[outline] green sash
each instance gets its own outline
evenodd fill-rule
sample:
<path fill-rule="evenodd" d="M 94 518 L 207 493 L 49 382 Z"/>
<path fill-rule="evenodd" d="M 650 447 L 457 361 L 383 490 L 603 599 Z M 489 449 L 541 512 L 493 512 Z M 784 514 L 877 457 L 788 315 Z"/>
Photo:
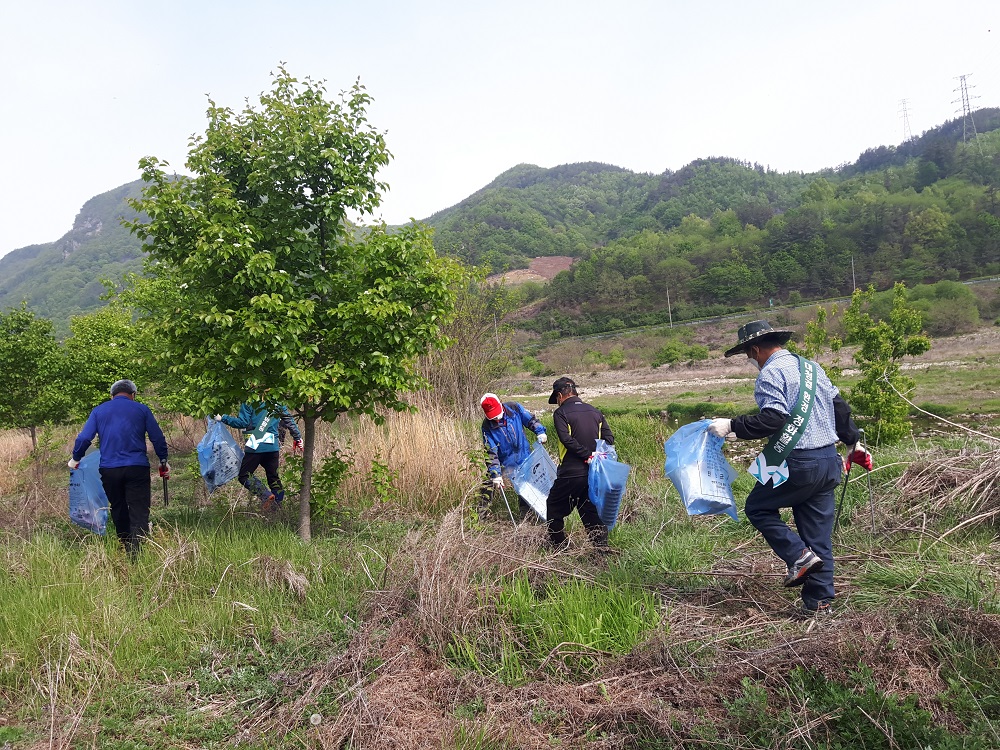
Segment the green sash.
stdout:
<path fill-rule="evenodd" d="M 788 479 L 787 457 L 795 447 L 804 433 L 815 400 L 816 378 L 816 364 L 805 358 L 798 355 L 800 377 L 798 399 L 782 430 L 772 436 L 765 447 L 748 468 L 748 472 L 762 484 L 772 481 L 775 488 Z"/>
<path fill-rule="evenodd" d="M 271 412 L 267 410 L 256 428 L 252 430 L 248 430 L 244 432 L 245 442 L 245 446 L 251 450 L 255 450 L 262 445 L 275 443 L 275 435 L 267 430 L 268 426 L 272 418 Z"/>

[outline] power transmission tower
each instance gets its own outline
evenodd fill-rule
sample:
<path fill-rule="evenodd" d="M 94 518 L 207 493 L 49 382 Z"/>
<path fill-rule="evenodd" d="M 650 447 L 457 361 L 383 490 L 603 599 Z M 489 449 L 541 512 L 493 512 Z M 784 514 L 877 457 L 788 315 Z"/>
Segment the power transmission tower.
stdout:
<path fill-rule="evenodd" d="M 966 143 L 971 130 L 971 136 L 975 143 L 981 155 L 983 150 L 979 141 L 970 104 L 970 99 L 979 98 L 975 96 L 970 97 L 968 89 L 967 79 L 972 74 L 966 74 L 958 77 L 959 82 L 960 99 L 952 103 L 961 102 L 963 123 L 963 144 Z"/>
<path fill-rule="evenodd" d="M 903 98 L 900 102 L 900 109 L 903 122 L 903 128 L 904 142 L 910 141 L 913 137 L 908 116 L 907 105 L 907 100 Z"/>

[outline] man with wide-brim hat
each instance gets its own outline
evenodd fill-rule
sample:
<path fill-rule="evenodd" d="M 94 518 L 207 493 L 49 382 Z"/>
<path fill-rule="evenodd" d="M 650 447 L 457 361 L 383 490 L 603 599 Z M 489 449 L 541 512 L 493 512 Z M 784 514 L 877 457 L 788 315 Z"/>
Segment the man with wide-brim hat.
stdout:
<path fill-rule="evenodd" d="M 748 345 L 754 342 L 772 341 L 782 345 L 794 337 L 794 331 L 774 329 L 767 320 L 758 320 L 750 322 L 739 328 L 737 335 L 738 343 L 723 354 L 726 358 L 745 352 Z"/>
<path fill-rule="evenodd" d="M 747 323 L 738 330 L 736 345 L 724 352 L 726 357 L 742 354 L 759 370 L 753 393 L 760 412 L 737 417 L 713 419 L 707 430 L 716 437 L 769 440 L 747 471 L 758 481 L 747 497 L 744 513 L 786 565 L 785 587 L 802 586 L 802 611 L 811 616 L 830 614 L 835 595 L 832 538 L 835 515 L 835 489 L 841 481 L 843 465 L 835 445 L 839 439 L 854 450 L 863 451 L 850 409 L 820 365 L 785 349 L 784 345 L 793 335 L 792 331 L 775 329 L 765 319 Z M 794 532 L 780 517 L 781 508 L 791 508 L 795 522 Z"/>

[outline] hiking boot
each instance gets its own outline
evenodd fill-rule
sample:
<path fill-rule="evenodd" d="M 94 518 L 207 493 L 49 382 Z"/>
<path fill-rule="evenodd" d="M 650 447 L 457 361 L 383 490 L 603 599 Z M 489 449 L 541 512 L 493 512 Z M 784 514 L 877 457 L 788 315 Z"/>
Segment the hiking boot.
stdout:
<path fill-rule="evenodd" d="M 793 587 L 803 585 L 807 576 L 813 571 L 821 569 L 823 565 L 823 560 L 810 549 L 806 548 L 799 557 L 792 565 L 788 567 L 788 572 L 784 580 L 784 587 Z"/>

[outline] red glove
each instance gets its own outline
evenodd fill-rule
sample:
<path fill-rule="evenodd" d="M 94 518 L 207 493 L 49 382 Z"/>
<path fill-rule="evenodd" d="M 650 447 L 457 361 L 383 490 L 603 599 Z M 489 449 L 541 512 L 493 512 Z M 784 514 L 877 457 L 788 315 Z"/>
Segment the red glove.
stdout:
<path fill-rule="evenodd" d="M 293 454 L 301 454 L 303 450 L 304 445 L 302 440 L 293 440 Z"/>
<path fill-rule="evenodd" d="M 870 472 L 873 468 L 873 457 L 865 448 L 862 443 L 858 443 L 851 448 L 845 461 L 845 471 L 849 472 L 853 463 L 861 467 Z"/>
<path fill-rule="evenodd" d="M 159 468 L 159 477 L 169 478 L 170 472 L 170 467 L 166 460 L 161 461 Z"/>

